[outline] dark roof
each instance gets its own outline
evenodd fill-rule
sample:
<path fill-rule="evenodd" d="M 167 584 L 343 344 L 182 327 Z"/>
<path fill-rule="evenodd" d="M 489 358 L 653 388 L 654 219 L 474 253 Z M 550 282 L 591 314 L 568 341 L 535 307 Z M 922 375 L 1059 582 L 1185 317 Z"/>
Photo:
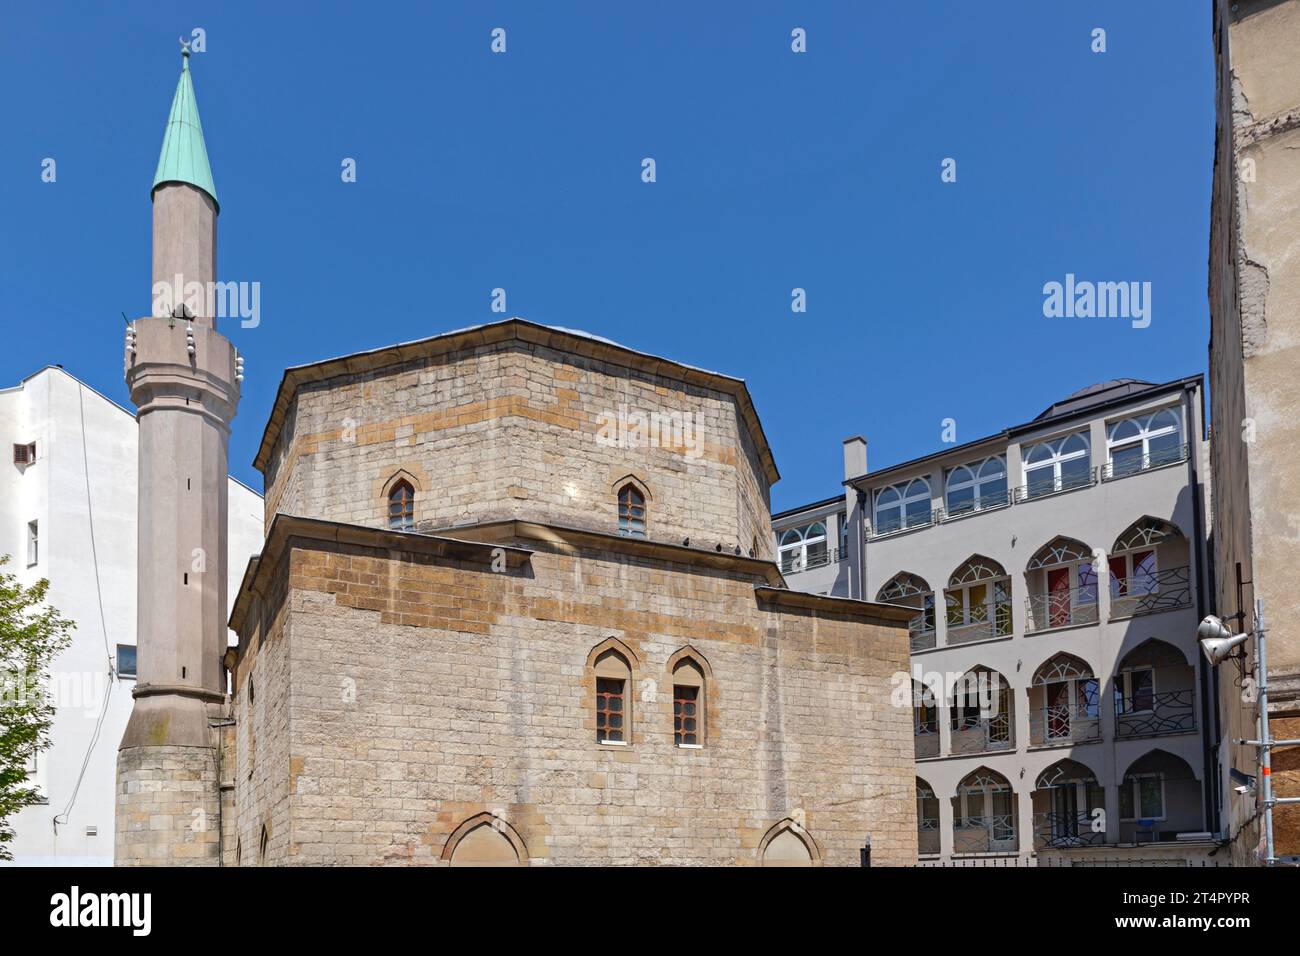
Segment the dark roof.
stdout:
<path fill-rule="evenodd" d="M 776 521 L 796 514 L 829 506 L 836 503 L 843 504 L 845 500 L 843 491 L 841 493 L 815 502 L 803 504 L 797 507 L 788 509 L 771 515 L 772 520 Z"/>
<path fill-rule="evenodd" d="M 1155 383 L 1129 378 L 1111 380 L 1091 385 L 1077 391 L 1050 406 L 1033 420 L 1038 421 L 1076 412 L 1105 404 L 1115 399 L 1139 393 L 1148 389 L 1155 387 Z"/>

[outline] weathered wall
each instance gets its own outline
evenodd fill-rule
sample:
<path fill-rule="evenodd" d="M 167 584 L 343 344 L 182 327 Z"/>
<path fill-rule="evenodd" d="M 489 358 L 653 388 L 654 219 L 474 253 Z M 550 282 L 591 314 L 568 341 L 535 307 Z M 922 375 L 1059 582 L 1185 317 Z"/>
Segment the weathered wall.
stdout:
<path fill-rule="evenodd" d="M 276 815 L 268 863 L 437 864 L 451 832 L 476 813 L 497 812 L 519 835 L 533 864 L 755 864 L 764 833 L 784 818 L 796 819 L 810 833 L 827 865 L 858 865 L 858 849 L 870 835 L 875 863 L 912 864 L 917 853 L 910 707 L 890 705 L 891 676 L 907 665 L 906 627 L 820 610 L 780 609 L 758 603 L 750 575 L 602 551 L 539 551 L 521 568 L 503 573 L 462 561 L 324 543 L 291 550 L 283 632 L 264 645 L 249 633 L 239 668 L 237 713 L 247 721 L 246 674 L 259 681 L 252 721 L 284 660 L 291 674 L 287 722 L 237 741 L 259 751 L 238 761 L 253 763 L 289 785 L 289 819 Z M 591 650 L 612 637 L 626 646 L 633 666 L 630 744 L 623 747 L 601 745 L 595 735 Z M 674 747 L 669 658 L 689 644 L 707 667 L 705 745 L 697 751 Z M 266 810 L 240 792 L 239 823 L 245 864 Z"/>
<path fill-rule="evenodd" d="M 1300 381 L 1294 373 L 1300 360 L 1300 94 L 1300 1 L 1215 3 L 1218 131 L 1211 216 L 1210 274 L 1213 501 L 1218 614 L 1250 613 L 1256 599 L 1263 600 L 1269 626 L 1268 657 L 1272 706 L 1280 714 L 1300 711 L 1300 567 L 1295 561 L 1300 534 Z M 1254 701 L 1236 685 L 1230 664 L 1220 669 L 1223 740 L 1256 736 Z M 1233 836 L 1246 826 L 1233 855 L 1244 861 L 1254 855 L 1256 803 L 1231 794 L 1227 824 Z M 1295 809 L 1278 810 L 1279 853 L 1297 853 Z M 1254 748 L 1230 748 L 1227 762 L 1245 773 L 1256 773 Z M 1273 777 L 1278 794 L 1300 793 L 1300 773 L 1281 771 Z M 1279 766 L 1292 759 L 1279 752 Z"/>
<path fill-rule="evenodd" d="M 385 485 L 402 468 L 416 489 L 416 516 L 423 531 L 515 517 L 603 530 L 617 530 L 616 493 L 626 475 L 636 476 L 648 489 L 648 537 L 676 543 L 689 536 L 700 546 L 756 547 L 758 556 L 770 556 L 769 486 L 751 435 L 739 417 L 734 396 L 673 378 L 527 342 L 511 340 L 300 386 L 267 467 L 266 519 L 279 512 L 381 527 L 386 523 Z M 602 423 L 619 418 L 620 412 L 662 416 L 690 414 L 699 453 L 668 440 L 632 448 L 598 441 Z"/>

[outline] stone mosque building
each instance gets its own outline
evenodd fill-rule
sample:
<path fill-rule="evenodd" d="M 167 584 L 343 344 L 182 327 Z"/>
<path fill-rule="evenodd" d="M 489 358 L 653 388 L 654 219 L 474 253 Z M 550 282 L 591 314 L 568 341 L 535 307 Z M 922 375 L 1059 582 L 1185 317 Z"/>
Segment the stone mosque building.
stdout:
<path fill-rule="evenodd" d="M 859 865 L 865 846 L 876 864 L 914 863 L 917 847 L 910 697 L 894 706 L 894 674 L 908 669 L 908 609 L 789 590 L 774 560 L 768 498 L 779 473 L 744 381 L 518 318 L 286 370 L 255 463 L 265 477 L 266 539 L 235 594 L 225 595 L 227 445 L 244 365 L 205 304 L 137 320 L 127 334 L 127 378 L 140 418 L 140 626 L 135 710 L 119 750 L 116 847 L 118 864 L 709 865 Z M 153 192 L 155 281 L 214 281 L 218 206 L 187 61 L 172 106 Z M 226 609 L 239 646 L 226 648 Z M 202 551 L 208 573 L 191 570 Z"/>

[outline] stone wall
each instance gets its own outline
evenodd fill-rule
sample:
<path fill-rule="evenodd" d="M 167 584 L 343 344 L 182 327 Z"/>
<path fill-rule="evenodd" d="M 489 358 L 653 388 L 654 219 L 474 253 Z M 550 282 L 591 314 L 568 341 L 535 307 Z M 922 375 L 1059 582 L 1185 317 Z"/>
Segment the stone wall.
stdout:
<path fill-rule="evenodd" d="M 278 512 L 380 527 L 386 524 L 386 489 L 399 471 L 416 489 L 416 516 L 423 531 L 518 517 L 608 531 L 617 530 L 617 491 L 628 476 L 640 481 L 647 493 L 649 537 L 677 543 L 689 536 L 696 544 L 770 556 L 769 483 L 755 439 L 743 421 L 734 395 L 686 380 L 688 370 L 665 363 L 659 374 L 600 358 L 513 338 L 359 372 L 352 371 L 298 387 L 267 463 L 266 520 Z M 636 438 L 637 412 L 645 416 L 645 447 L 627 447 Z M 620 432 L 617 423 L 631 419 L 632 425 Z"/>
<path fill-rule="evenodd" d="M 1211 321 L 1210 375 L 1212 408 L 1213 534 L 1216 577 L 1216 613 L 1224 617 L 1246 611 L 1244 629 L 1251 627 L 1255 599 L 1263 600 L 1269 626 L 1268 655 L 1271 709 L 1279 716 L 1300 714 L 1300 566 L 1294 560 L 1300 541 L 1295 502 L 1300 495 L 1300 385 L 1294 373 L 1300 358 L 1300 64 L 1293 55 L 1300 41 L 1300 1 L 1248 0 L 1232 4 L 1217 0 L 1214 20 L 1217 78 L 1217 132 L 1211 214 L 1209 289 Z M 1255 738 L 1257 709 L 1254 698 L 1241 687 L 1230 664 L 1220 666 L 1221 739 Z M 1258 835 L 1257 798 L 1241 797 L 1228 789 L 1226 821 L 1235 860 L 1253 861 Z M 1300 754 L 1276 751 L 1274 785 L 1278 795 L 1300 795 Z M 1279 854 L 1300 852 L 1300 811 L 1286 806 L 1276 811 Z M 1251 776 L 1257 773 L 1255 748 L 1227 745 L 1231 766 Z"/>
<path fill-rule="evenodd" d="M 131 747 L 118 752 L 117 805 L 115 816 L 115 866 L 165 866 L 217 865 L 220 849 L 221 810 L 218 800 L 216 748 L 172 746 Z"/>
<path fill-rule="evenodd" d="M 804 828 L 827 865 L 858 865 L 858 850 L 869 835 L 876 864 L 913 864 L 917 854 L 910 700 L 891 706 L 891 676 L 908 667 L 906 629 L 845 601 L 804 609 L 767 604 L 756 598 L 757 575 L 670 561 L 560 542 L 556 544 L 501 574 L 482 562 L 296 539 L 286 548 L 287 592 L 264 601 L 263 617 L 283 605 L 283 629 L 264 645 L 252 632 L 242 634 L 235 712 L 258 732 L 237 734 L 240 772 L 239 825 L 246 866 L 268 807 L 242 770 L 249 764 L 288 784 L 287 817 L 276 803 L 267 862 L 307 864 L 437 864 L 457 827 L 479 814 L 491 814 L 518 836 L 530 864 L 755 864 L 765 835 L 784 819 Z M 631 738 L 626 747 L 599 744 L 595 736 L 593 650 L 614 640 L 632 663 Z M 695 751 L 674 746 L 670 658 L 688 646 L 706 671 L 704 747 Z M 258 707 L 287 669 L 287 717 L 259 725 Z M 245 698 L 250 673 L 259 688 L 252 709 Z"/>

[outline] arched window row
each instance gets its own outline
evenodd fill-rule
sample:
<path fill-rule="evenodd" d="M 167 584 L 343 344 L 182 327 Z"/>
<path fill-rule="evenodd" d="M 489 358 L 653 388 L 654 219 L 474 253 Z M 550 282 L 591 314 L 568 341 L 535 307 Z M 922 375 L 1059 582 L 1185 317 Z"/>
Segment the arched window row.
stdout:
<path fill-rule="evenodd" d="M 636 661 L 631 650 L 615 639 L 609 639 L 592 650 L 588 660 L 593 680 L 593 717 L 597 743 L 609 746 L 626 746 L 634 742 L 634 723 L 638 702 L 635 698 L 634 687 Z M 682 648 L 668 659 L 666 688 L 671 688 L 672 730 L 674 746 L 685 749 L 702 749 L 708 740 L 707 716 L 712 692 L 709 666 L 703 656 L 689 648 Z"/>

